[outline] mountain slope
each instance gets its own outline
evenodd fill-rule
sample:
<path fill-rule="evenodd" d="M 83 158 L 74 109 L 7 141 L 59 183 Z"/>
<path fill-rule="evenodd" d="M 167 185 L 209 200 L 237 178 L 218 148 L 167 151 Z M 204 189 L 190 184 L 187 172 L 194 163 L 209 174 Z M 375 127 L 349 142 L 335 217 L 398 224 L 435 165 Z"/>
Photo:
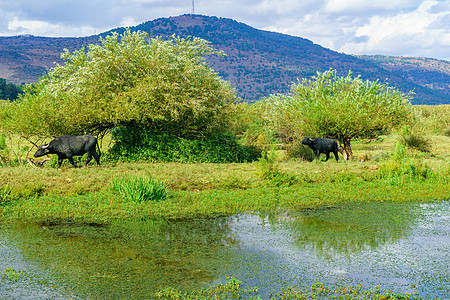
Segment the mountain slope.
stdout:
<path fill-rule="evenodd" d="M 332 51 L 305 39 L 282 34 L 258 30 L 242 23 L 229 19 L 196 15 L 184 15 L 171 18 L 163 18 L 143 23 L 130 29 L 148 32 L 151 37 L 176 35 L 183 36 L 197 36 L 210 41 L 213 47 L 223 51 L 228 55 L 224 58 L 208 57 L 207 61 L 224 79 L 231 82 L 242 98 L 248 101 L 256 100 L 274 93 L 288 93 L 291 84 L 299 79 L 315 75 L 317 71 L 336 69 L 339 75 L 347 75 L 350 70 L 356 75 L 361 75 L 363 79 L 386 81 L 407 93 L 410 89 L 416 92 L 413 104 L 431 104 L 450 103 L 450 74 L 447 70 L 431 69 L 423 67 L 415 68 L 413 72 L 404 68 L 388 67 L 385 62 L 367 57 L 358 57 Z M 71 51 L 98 41 L 99 36 L 94 36 L 79 38 L 47 38 L 27 36 L 0 38 L 0 76 L 17 83 L 36 81 L 46 68 L 54 66 L 54 62 L 61 63 L 59 55 L 66 47 Z M 123 32 L 126 28 L 118 28 L 112 31 Z M 101 36 L 109 35 L 111 31 L 99 35 Z"/>

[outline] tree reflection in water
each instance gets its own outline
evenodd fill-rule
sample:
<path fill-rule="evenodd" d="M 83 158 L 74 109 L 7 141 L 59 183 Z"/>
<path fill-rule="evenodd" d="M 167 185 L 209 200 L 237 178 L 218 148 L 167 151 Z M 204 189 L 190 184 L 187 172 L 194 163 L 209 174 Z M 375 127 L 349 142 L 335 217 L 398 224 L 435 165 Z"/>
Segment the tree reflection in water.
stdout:
<path fill-rule="evenodd" d="M 412 226 L 415 221 L 412 204 L 382 203 L 372 203 L 370 204 L 350 204 L 337 208 L 329 207 L 331 208 L 308 209 L 276 217 L 274 221 L 284 223 L 286 228 L 292 233 L 292 237 L 295 243 L 301 247 L 312 247 L 319 256 L 330 257 L 340 254 L 347 255 L 354 254 L 361 250 L 374 249 L 386 243 L 391 243 L 408 235 Z"/>

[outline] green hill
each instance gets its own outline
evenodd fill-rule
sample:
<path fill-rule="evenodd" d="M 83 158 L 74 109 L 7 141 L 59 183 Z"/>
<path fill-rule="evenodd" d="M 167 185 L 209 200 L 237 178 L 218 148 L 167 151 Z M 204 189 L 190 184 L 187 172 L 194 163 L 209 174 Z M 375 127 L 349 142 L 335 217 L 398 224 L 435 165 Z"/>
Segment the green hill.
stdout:
<path fill-rule="evenodd" d="M 185 15 L 177 17 L 162 18 L 143 23 L 130 29 L 148 32 L 150 37 L 175 35 L 184 36 L 196 36 L 210 41 L 214 47 L 225 52 L 227 56 L 223 58 L 211 57 L 206 60 L 225 79 L 237 89 L 238 95 L 246 101 L 254 101 L 274 93 L 288 93 L 292 82 L 315 75 L 317 71 L 336 69 L 339 75 L 346 75 L 350 71 L 364 79 L 385 81 L 405 92 L 412 90 L 416 93 L 413 104 L 450 104 L 450 72 L 448 66 L 449 62 L 428 59 L 438 66 L 432 68 L 430 64 L 421 64 L 417 62 L 428 60 L 415 57 L 416 62 L 405 64 L 404 58 L 386 57 L 354 56 L 336 52 L 299 37 L 259 30 L 230 19 L 195 15 Z M 66 48 L 72 51 L 88 44 L 97 42 L 99 36 L 76 38 L 49 38 L 29 36 L 19 36 L 17 37 L 0 37 L 0 76 L 15 83 L 27 83 L 35 81 L 49 68 L 53 66 L 55 62 L 60 63 L 59 54 Z M 122 32 L 126 28 L 117 28 L 112 31 Z M 102 36 L 109 35 L 111 31 L 100 34 Z"/>

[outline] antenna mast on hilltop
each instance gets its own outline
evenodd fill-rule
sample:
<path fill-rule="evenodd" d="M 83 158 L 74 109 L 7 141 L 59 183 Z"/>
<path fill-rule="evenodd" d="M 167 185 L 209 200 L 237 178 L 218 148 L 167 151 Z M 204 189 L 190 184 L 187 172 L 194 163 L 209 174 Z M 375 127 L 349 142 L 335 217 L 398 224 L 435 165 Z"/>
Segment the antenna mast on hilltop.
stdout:
<path fill-rule="evenodd" d="M 194 4 L 194 0 L 192 0 L 192 12 L 193 16 L 195 13 Z"/>

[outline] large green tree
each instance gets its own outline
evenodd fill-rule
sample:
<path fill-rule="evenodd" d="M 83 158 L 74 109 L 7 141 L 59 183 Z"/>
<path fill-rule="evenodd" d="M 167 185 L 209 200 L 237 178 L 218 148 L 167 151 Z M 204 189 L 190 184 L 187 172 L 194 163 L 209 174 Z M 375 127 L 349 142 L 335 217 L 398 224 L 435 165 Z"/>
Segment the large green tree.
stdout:
<path fill-rule="evenodd" d="M 18 97 L 22 92 L 22 88 L 20 85 L 16 85 L 12 83 L 6 83 L 6 79 L 2 78 L 0 78 L 0 99 L 5 100 L 14 100 L 18 98 Z"/>
<path fill-rule="evenodd" d="M 345 154 L 350 160 L 353 156 L 350 142 L 355 138 L 372 138 L 387 132 L 390 128 L 394 128 L 408 121 L 412 115 L 412 107 L 410 103 L 411 93 L 406 95 L 395 88 L 377 81 L 365 81 L 359 77 L 353 77 L 351 73 L 344 77 L 337 76 L 335 69 L 319 73 L 311 79 L 306 79 L 292 86 L 292 94 L 289 98 L 285 96 L 278 99 L 277 106 L 278 112 L 284 123 L 288 121 L 295 124 L 290 128 L 295 128 L 306 135 L 327 137 L 339 139 L 343 144 Z"/>
<path fill-rule="evenodd" d="M 100 39 L 100 44 L 93 44 L 72 53 L 66 50 L 61 56 L 65 63 L 52 69 L 36 83 L 26 87 L 25 92 L 16 103 L 3 107 L 2 124 L 10 130 L 24 135 L 53 136 L 65 134 L 88 134 L 102 135 L 115 126 L 140 125 L 147 126 L 155 130 L 168 131 L 182 136 L 200 134 L 213 128 L 223 125 L 225 113 L 229 104 L 235 100 L 235 92 L 229 83 L 222 80 L 204 61 L 205 55 L 222 55 L 213 49 L 208 42 L 199 38 L 182 39 L 174 36 L 167 40 L 159 38 L 152 39 L 145 33 L 127 31 L 122 34 L 115 33 Z"/>

